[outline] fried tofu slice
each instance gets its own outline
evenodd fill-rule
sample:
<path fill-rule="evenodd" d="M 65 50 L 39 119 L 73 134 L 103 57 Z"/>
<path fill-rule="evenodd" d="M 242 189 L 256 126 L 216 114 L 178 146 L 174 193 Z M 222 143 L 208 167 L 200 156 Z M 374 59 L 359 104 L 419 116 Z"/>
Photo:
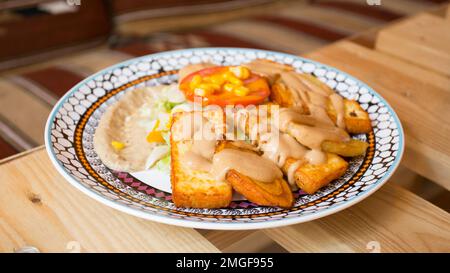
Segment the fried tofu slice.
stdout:
<path fill-rule="evenodd" d="M 180 156 L 191 149 L 192 144 L 192 140 L 178 140 L 177 136 L 182 133 L 183 125 L 180 121 L 182 115 L 189 115 L 193 113 L 182 112 L 176 113 L 173 117 L 171 129 L 171 174 L 172 196 L 173 201 L 177 207 L 198 208 L 220 208 L 228 206 L 232 199 L 232 187 L 227 181 L 217 181 L 209 172 L 191 169 L 180 160 Z M 219 115 L 215 115 L 208 112 L 203 112 L 207 117 L 209 121 L 213 120 L 217 124 L 224 122 Z"/>
<path fill-rule="evenodd" d="M 259 205 L 266 206 L 274 206 L 286 208 L 292 207 L 294 198 L 291 190 L 287 182 L 282 178 L 274 181 L 270 183 L 258 181 L 242 174 L 237 171 L 232 169 L 227 172 L 226 176 L 226 180 L 230 183 L 234 190 L 240 193 L 250 201 Z M 216 153 L 224 149 L 237 149 L 251 153 L 256 153 L 252 145 L 241 141 L 235 142 L 221 141 L 216 148 Z"/>
<path fill-rule="evenodd" d="M 353 100 L 344 99 L 344 120 L 347 131 L 352 134 L 369 133 L 372 129 L 371 122 L 368 113 L 361 107 L 359 103 Z M 336 122 L 337 114 L 331 103 L 328 103 L 327 108 L 327 113 L 332 120 Z"/>
<path fill-rule="evenodd" d="M 308 163 L 300 166 L 294 173 L 294 178 L 297 185 L 300 188 L 304 191 L 309 194 L 313 194 L 321 188 L 327 185 L 332 181 L 342 176 L 346 171 L 348 167 L 348 163 L 342 158 L 335 154 L 327 153 L 327 160 L 324 164 L 313 165 Z"/>

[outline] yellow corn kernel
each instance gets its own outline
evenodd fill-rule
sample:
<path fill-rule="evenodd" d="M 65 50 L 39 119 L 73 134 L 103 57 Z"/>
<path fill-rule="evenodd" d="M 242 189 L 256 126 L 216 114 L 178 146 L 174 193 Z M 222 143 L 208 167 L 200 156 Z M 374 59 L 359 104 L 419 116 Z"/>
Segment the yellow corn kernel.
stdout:
<path fill-rule="evenodd" d="M 251 73 L 249 69 L 245 67 L 240 67 L 242 68 L 241 76 L 240 78 L 242 79 L 246 79 L 250 77 Z"/>
<path fill-rule="evenodd" d="M 225 80 L 224 79 L 221 74 L 216 74 L 209 77 L 209 81 L 214 84 L 221 85 L 223 84 Z"/>
<path fill-rule="evenodd" d="M 189 86 L 193 89 L 202 83 L 203 80 L 201 76 L 199 75 L 194 75 L 190 82 Z"/>
<path fill-rule="evenodd" d="M 202 84 L 198 85 L 198 88 L 209 89 L 213 89 L 213 84 L 209 83 L 200 83 Z"/>
<path fill-rule="evenodd" d="M 162 135 L 161 131 L 151 131 L 147 136 L 146 140 L 150 143 L 156 143 L 154 142 L 161 143 L 165 142 L 165 141 Z"/>
<path fill-rule="evenodd" d="M 212 83 L 210 85 L 214 92 L 213 93 L 218 91 L 221 90 L 221 86 L 220 84 Z"/>
<path fill-rule="evenodd" d="M 240 96 L 244 96 L 248 95 L 248 94 L 250 91 L 247 87 L 243 86 L 239 86 L 234 89 L 234 91 L 235 95 Z"/>
<path fill-rule="evenodd" d="M 212 84 L 206 83 L 200 83 L 194 90 L 194 94 L 197 96 L 201 96 L 203 97 L 214 93 L 214 87 Z"/>
<path fill-rule="evenodd" d="M 223 90 L 227 92 L 233 92 L 236 86 L 234 86 L 234 85 L 230 83 L 227 83 L 223 85 Z"/>
<path fill-rule="evenodd" d="M 200 88 L 206 89 L 208 91 L 213 91 L 209 93 L 214 93 L 214 91 L 219 90 L 220 90 L 221 86 L 217 84 L 213 83 L 203 83 L 198 86 Z"/>
<path fill-rule="evenodd" d="M 234 85 L 241 86 L 243 85 L 243 83 L 239 78 L 232 76 L 234 77 L 230 77 L 226 80 L 229 82 Z"/>
<path fill-rule="evenodd" d="M 118 151 L 122 150 L 125 146 L 125 144 L 121 142 L 116 141 L 112 141 L 111 144 L 113 148 L 117 151 Z"/>
<path fill-rule="evenodd" d="M 232 77 L 237 77 L 230 71 L 226 71 L 222 74 L 222 78 L 225 80 L 227 80 Z"/>
<path fill-rule="evenodd" d="M 206 90 L 201 88 L 195 88 L 194 90 L 194 94 L 197 96 L 203 97 L 206 96 Z"/>
<path fill-rule="evenodd" d="M 203 80 L 203 78 L 199 75 L 194 75 L 192 79 L 191 78 L 191 83 L 195 84 L 196 85 L 200 84 Z"/>
<path fill-rule="evenodd" d="M 250 74 L 250 70 L 248 68 L 241 66 L 237 66 L 233 67 L 230 67 L 229 69 L 234 75 L 240 79 L 244 80 L 248 78 L 249 78 Z"/>

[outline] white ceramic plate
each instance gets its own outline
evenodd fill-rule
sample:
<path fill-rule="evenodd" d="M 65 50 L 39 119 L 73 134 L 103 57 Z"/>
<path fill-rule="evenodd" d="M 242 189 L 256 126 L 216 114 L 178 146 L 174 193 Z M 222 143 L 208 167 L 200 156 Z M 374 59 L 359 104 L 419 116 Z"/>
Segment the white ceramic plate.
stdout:
<path fill-rule="evenodd" d="M 45 131 L 46 148 L 52 162 L 60 173 L 74 186 L 93 198 L 107 205 L 136 216 L 164 223 L 188 227 L 211 229 L 251 229 L 276 227 L 313 220 L 336 212 L 355 204 L 373 193 L 385 183 L 399 164 L 404 148 L 404 136 L 400 122 L 394 111 L 382 97 L 364 83 L 347 74 L 336 69 L 301 57 L 275 52 L 251 49 L 231 48 L 199 48 L 165 52 L 132 59 L 105 69 L 85 79 L 70 90 L 55 106 L 49 117 Z M 369 112 L 373 127 L 373 132 L 353 137 L 368 141 L 370 145 L 366 156 L 352 159 L 348 170 L 342 177 L 310 196 L 299 191 L 295 193 L 295 206 L 290 209 L 259 206 L 245 200 L 232 201 L 230 207 L 221 209 L 192 209 L 178 208 L 171 202 L 170 185 L 170 178 L 164 173 L 147 172 L 135 174 L 117 172 L 106 167 L 98 157 L 93 148 L 93 136 L 99 120 L 107 108 L 125 93 L 141 87 L 172 83 L 177 81 L 176 71 L 189 63 L 210 62 L 220 65 L 237 65 L 258 58 L 267 59 L 292 66 L 299 72 L 310 73 L 322 80 L 344 97 L 357 100 Z"/>

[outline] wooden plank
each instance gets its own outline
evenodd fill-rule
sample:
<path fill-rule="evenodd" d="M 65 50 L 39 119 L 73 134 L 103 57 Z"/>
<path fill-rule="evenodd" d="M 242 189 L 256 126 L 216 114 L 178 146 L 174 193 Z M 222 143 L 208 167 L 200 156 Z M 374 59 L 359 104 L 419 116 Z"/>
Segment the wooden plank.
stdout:
<path fill-rule="evenodd" d="M 390 183 L 383 187 L 373 195 L 362 202 L 350 208 L 322 219 L 296 225 L 273 229 L 266 229 L 265 233 L 289 251 L 294 252 L 450 252 L 450 215 L 415 195 Z"/>
<path fill-rule="evenodd" d="M 270 238 L 262 231 L 248 230 L 225 231 L 215 230 L 199 230 L 199 232 L 221 251 L 225 253 L 240 253 L 263 252 L 278 252 L 278 253 L 287 251 L 280 246 Z"/>
<path fill-rule="evenodd" d="M 51 110 L 51 106 L 34 96 L 31 92 L 12 82 L 1 78 L 0 83 L 0 115 L 2 119 L 13 125 L 20 132 L 21 146 L 28 149 L 37 144 L 41 144 L 44 142 L 43 135 L 43 129 L 45 126 L 46 121 Z M 17 111 L 17 109 L 21 109 L 21 111 Z"/>
<path fill-rule="evenodd" d="M 377 40 L 375 46 L 377 50 L 402 58 L 408 61 L 426 68 L 431 69 L 439 73 L 450 76 L 450 23 L 445 19 L 429 14 L 420 14 L 420 15 L 404 20 L 383 29 L 379 31 Z"/>
<path fill-rule="evenodd" d="M 450 181 L 448 177 L 450 170 L 450 145 L 448 145 L 448 137 L 450 133 L 450 106 L 450 79 L 443 76 L 388 55 L 364 47 L 344 40 L 306 55 L 311 58 L 336 67 L 362 80 L 382 95 L 393 107 L 401 119 L 406 135 L 406 151 L 403 162 L 406 166 L 423 176 L 438 183 L 444 187 L 450 190 Z"/>
<path fill-rule="evenodd" d="M 117 25 L 117 32 L 123 35 L 135 35 L 142 36 L 157 32 L 161 32 L 171 30 L 175 30 L 180 31 L 186 29 L 192 29 L 196 27 L 202 27 L 210 25 L 238 19 L 260 14 L 268 11 L 272 12 L 277 11 L 282 7 L 286 5 L 285 1 L 264 1 L 267 3 L 262 3 L 255 5 L 251 5 L 237 9 L 226 10 L 218 12 L 199 12 L 198 7 L 193 6 L 189 8 L 194 10 L 191 15 L 187 12 L 186 7 L 162 10 L 155 10 L 155 12 L 143 11 L 139 13 L 144 17 L 139 18 L 136 16 L 121 16 L 114 18 Z M 178 11 L 182 11 L 184 15 L 180 15 Z"/>
<path fill-rule="evenodd" d="M 0 159 L 0 165 L 1 165 L 19 158 L 23 157 L 36 151 L 45 149 L 45 146 L 42 145 L 22 152 L 16 154 L 6 158 Z"/>
<path fill-rule="evenodd" d="M 0 165 L 0 252 L 10 252 L 25 246 L 35 246 L 42 252 L 67 252 L 79 246 L 82 252 L 219 252 L 216 248 L 194 229 L 177 227 L 161 224 L 131 216 L 108 207 L 88 197 L 73 187 L 60 176 L 52 166 L 44 149 L 34 153 Z"/>

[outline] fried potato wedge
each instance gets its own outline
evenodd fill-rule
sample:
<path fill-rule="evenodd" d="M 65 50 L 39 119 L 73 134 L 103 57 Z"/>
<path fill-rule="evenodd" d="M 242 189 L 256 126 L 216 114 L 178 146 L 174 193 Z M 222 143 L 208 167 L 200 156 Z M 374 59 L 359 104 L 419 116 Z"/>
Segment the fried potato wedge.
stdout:
<path fill-rule="evenodd" d="M 266 206 L 275 206 L 284 208 L 288 208 L 292 207 L 294 198 L 290 188 L 286 181 L 282 179 L 278 179 L 273 182 L 268 183 L 257 181 L 240 173 L 235 170 L 231 170 L 227 172 L 226 179 L 230 183 L 234 190 L 235 190 L 244 196 L 250 201 L 259 205 Z"/>
<path fill-rule="evenodd" d="M 293 98 L 291 92 L 282 81 L 278 79 L 279 80 L 276 80 L 272 86 L 271 92 L 270 99 L 281 107 L 289 107 L 293 105 L 294 103 Z"/>
<path fill-rule="evenodd" d="M 226 175 L 226 179 L 231 185 L 233 189 L 243 195 L 250 201 L 259 205 L 268 206 L 291 207 L 293 203 L 293 195 L 287 182 L 281 178 L 270 183 L 262 182 L 256 180 L 242 174 L 235 170 L 229 170 Z M 216 148 L 216 153 L 224 149 L 237 149 L 255 153 L 256 151 L 254 146 L 243 141 L 220 141 Z"/>
<path fill-rule="evenodd" d="M 324 164 L 313 165 L 308 163 L 301 166 L 295 171 L 294 178 L 297 186 L 307 193 L 312 194 L 321 188 L 327 185 L 332 181 L 340 177 L 344 174 L 348 167 L 348 163 L 344 159 L 337 155 L 329 153 L 327 153 L 327 160 Z"/>
<path fill-rule="evenodd" d="M 297 74 L 302 81 L 308 88 L 310 90 L 313 92 L 324 95 L 330 95 L 334 93 L 333 89 L 332 89 L 325 83 L 320 80 L 314 76 L 310 74 L 304 73 L 300 74 Z"/>
<path fill-rule="evenodd" d="M 345 142 L 339 142 L 326 140 L 322 142 L 321 147 L 324 152 L 332 153 L 337 154 L 341 156 L 348 157 L 353 157 L 361 155 L 364 155 L 369 145 L 368 143 L 360 140 L 354 139 L 349 140 L 351 141 Z"/>
<path fill-rule="evenodd" d="M 366 133 L 370 132 L 372 129 L 371 122 L 368 114 L 359 104 L 359 103 L 353 100 L 344 99 L 344 119 L 346 128 L 348 132 L 353 134 Z M 330 118 L 336 122 L 337 116 L 336 112 L 331 103 L 327 103 L 327 113 Z"/>
<path fill-rule="evenodd" d="M 345 100 L 344 104 L 345 112 L 345 122 L 347 130 L 350 133 L 356 134 L 363 133 L 369 133 L 372 129 L 371 122 L 368 113 L 361 107 L 359 103 L 353 100 Z"/>
<path fill-rule="evenodd" d="M 352 134 L 367 133 L 372 130 L 371 122 L 368 114 L 359 104 L 359 103 L 353 100 L 344 99 L 344 120 L 347 131 Z M 272 86 L 270 98 L 275 103 L 283 107 L 292 107 L 296 103 L 289 88 L 279 79 L 276 79 Z M 309 75 L 302 75 L 302 77 L 310 81 L 311 85 L 322 90 L 325 92 L 330 92 L 329 87 L 313 77 Z M 326 110 L 329 117 L 336 123 L 337 114 L 330 100 Z M 321 86 L 325 86 L 323 90 Z M 307 108 L 303 110 L 307 112 Z M 326 86 L 329 89 L 325 89 Z"/>
<path fill-rule="evenodd" d="M 277 79 L 279 74 L 286 71 L 292 71 L 294 70 L 292 66 L 282 64 L 269 60 L 261 59 L 257 59 L 250 62 L 251 63 L 243 64 L 243 65 L 249 69 L 254 73 L 260 75 L 264 77 L 268 80 L 270 84 L 273 84 L 276 79 Z"/>

